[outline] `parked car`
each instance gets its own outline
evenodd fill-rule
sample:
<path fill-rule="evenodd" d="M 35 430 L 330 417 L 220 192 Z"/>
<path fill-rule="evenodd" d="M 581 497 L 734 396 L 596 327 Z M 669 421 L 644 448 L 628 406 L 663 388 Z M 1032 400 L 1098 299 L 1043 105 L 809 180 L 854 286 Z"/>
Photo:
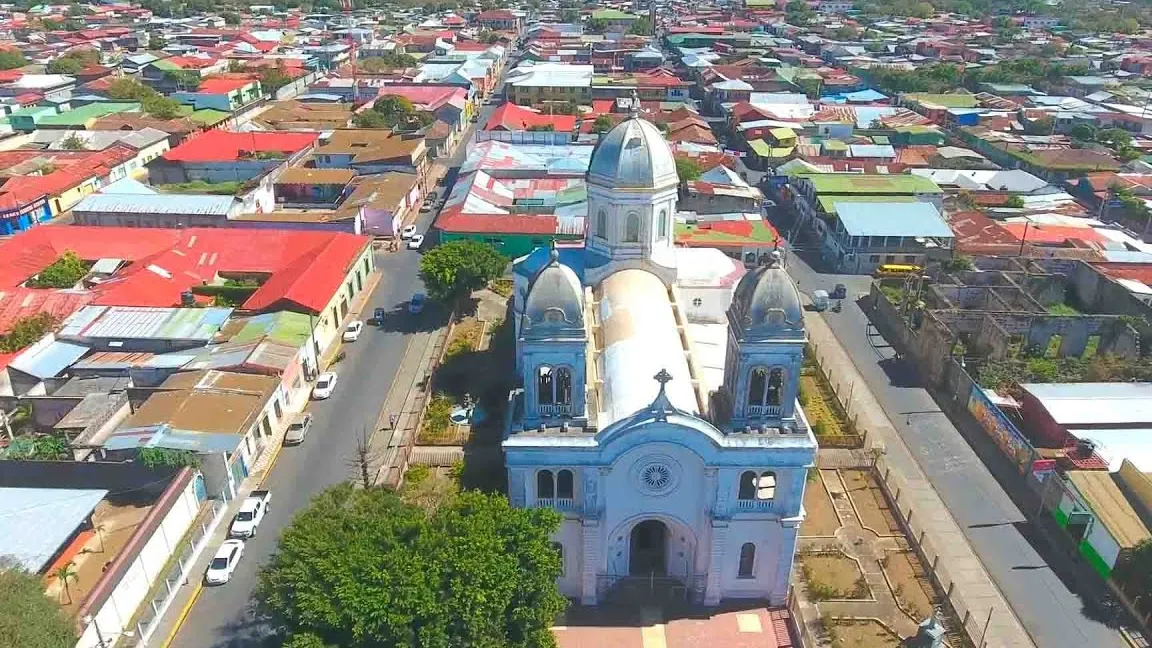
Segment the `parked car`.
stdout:
<path fill-rule="evenodd" d="M 415 293 L 411 299 L 408 306 L 408 310 L 410 314 L 418 314 L 422 312 L 424 308 L 426 300 L 426 295 L 423 293 Z"/>
<path fill-rule="evenodd" d="M 244 546 L 243 540 L 230 539 L 224 541 L 218 549 L 213 559 L 205 572 L 205 583 L 209 585 L 216 585 L 228 583 L 242 554 Z"/>
<path fill-rule="evenodd" d="M 254 490 L 243 502 L 229 530 L 230 537 L 239 538 L 250 538 L 255 535 L 256 529 L 267 512 L 270 502 L 270 492 L 266 490 Z"/>
<path fill-rule="evenodd" d="M 408 249 L 414 250 L 418 250 L 422 246 L 424 239 L 424 235 L 420 234 L 415 234 L 408 240 L 407 245 Z"/>
<path fill-rule="evenodd" d="M 824 311 L 828 309 L 829 305 L 829 295 L 827 291 L 823 290 L 814 290 L 811 295 L 813 307 L 816 311 Z"/>
<path fill-rule="evenodd" d="M 319 374 L 316 384 L 313 389 L 313 398 L 317 400 L 322 400 L 331 397 L 337 382 L 337 374 L 333 372 Z"/>
<path fill-rule="evenodd" d="M 416 234 L 416 225 L 407 225 L 402 229 L 401 234 L 401 240 L 407 240 L 411 238 Z"/>
<path fill-rule="evenodd" d="M 354 320 L 347 325 L 343 333 L 342 338 L 343 342 L 355 342 L 359 338 L 364 327 L 364 323 L 359 320 Z"/>
<path fill-rule="evenodd" d="M 296 415 L 290 424 L 286 432 L 284 440 L 284 445 L 296 445 L 302 443 L 310 431 L 312 424 L 312 417 L 311 413 L 305 412 Z"/>

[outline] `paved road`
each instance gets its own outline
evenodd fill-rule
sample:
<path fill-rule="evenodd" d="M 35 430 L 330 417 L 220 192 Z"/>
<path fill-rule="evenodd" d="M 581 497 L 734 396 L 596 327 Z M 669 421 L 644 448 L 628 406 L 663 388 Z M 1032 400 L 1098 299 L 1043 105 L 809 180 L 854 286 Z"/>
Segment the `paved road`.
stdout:
<path fill-rule="evenodd" d="M 338 386 L 331 400 L 313 402 L 310 409 L 314 416 L 314 429 L 302 445 L 284 448 L 263 485 L 273 492 L 273 503 L 256 536 L 246 543 L 244 555 L 231 581 L 223 586 L 204 589 L 171 645 L 176 648 L 217 648 L 254 645 L 264 630 L 248 622 L 247 610 L 259 567 L 273 552 L 280 532 L 290 521 L 295 511 L 305 506 L 313 495 L 329 486 L 355 477 L 354 455 L 360 435 L 375 429 L 386 394 L 403 358 L 409 337 L 417 330 L 434 327 L 434 313 L 411 318 L 404 309 L 410 296 L 422 286 L 418 277 L 418 252 L 404 250 L 394 253 L 377 255 L 375 262 L 384 275 L 363 312 L 371 313 L 375 306 L 398 310 L 381 328 L 367 327 L 360 340 L 345 346 L 346 358 L 334 367 L 339 376 Z M 420 215 L 419 230 L 427 228 L 430 214 Z"/>
<path fill-rule="evenodd" d="M 269 631 L 252 619 L 249 609 L 258 571 L 274 550 L 280 533 L 297 510 L 307 505 L 312 496 L 330 485 L 356 477 L 354 458 L 360 436 L 375 429 L 383 403 L 402 360 L 411 334 L 436 327 L 434 310 L 414 319 L 405 312 L 407 301 L 422 285 L 418 277 L 418 252 L 403 250 L 397 253 L 376 255 L 376 263 L 384 275 L 364 310 L 365 316 L 379 306 L 397 311 L 380 330 L 369 326 L 359 341 L 345 346 L 346 359 L 334 367 L 340 378 L 333 398 L 311 404 L 315 427 L 303 445 L 284 448 L 263 485 L 273 492 L 273 502 L 257 536 L 246 542 L 244 556 L 229 584 L 203 589 L 170 648 L 228 648 L 258 645 Z M 450 189 L 473 141 L 475 129 L 484 125 L 497 105 L 483 105 L 479 112 L 479 120 L 465 132 L 465 139 L 452 156 L 438 161 L 450 168 L 443 184 Z M 420 213 L 416 224 L 418 233 L 427 230 L 436 213 Z M 495 91 L 503 91 L 503 77 Z"/>
<path fill-rule="evenodd" d="M 870 325 L 854 299 L 868 291 L 870 279 L 860 275 L 818 275 L 798 254 L 789 255 L 788 270 L 805 293 L 844 282 L 850 292 L 841 313 L 825 312 L 825 318 L 896 427 L 1013 610 L 1040 648 L 1120 648 L 1127 645 L 1117 631 L 1094 619 L 1101 584 L 1079 579 L 1084 566 L 1071 564 L 1066 555 L 1053 551 L 1006 493 L 973 449 L 924 389 L 919 388 L 915 373 L 894 358 L 895 353 Z"/>

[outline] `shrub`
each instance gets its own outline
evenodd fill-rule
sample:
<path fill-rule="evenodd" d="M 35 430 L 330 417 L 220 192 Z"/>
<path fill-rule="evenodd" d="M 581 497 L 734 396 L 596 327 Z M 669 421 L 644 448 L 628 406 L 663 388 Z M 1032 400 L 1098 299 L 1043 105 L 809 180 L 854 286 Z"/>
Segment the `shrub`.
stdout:
<path fill-rule="evenodd" d="M 90 265 L 81 260 L 75 252 L 66 250 L 58 259 L 44 269 L 35 277 L 27 281 L 28 287 L 45 289 L 50 288 L 65 289 L 74 287 L 89 271 Z"/>
<path fill-rule="evenodd" d="M 36 342 L 57 325 L 57 320 L 51 313 L 41 312 L 16 321 L 9 333 L 0 336 L 0 352 L 11 353 L 21 350 Z"/>
<path fill-rule="evenodd" d="M 436 394 L 429 402 L 426 408 L 421 432 L 433 441 L 444 437 L 451 425 L 451 414 L 456 405 L 451 398 L 443 394 Z"/>

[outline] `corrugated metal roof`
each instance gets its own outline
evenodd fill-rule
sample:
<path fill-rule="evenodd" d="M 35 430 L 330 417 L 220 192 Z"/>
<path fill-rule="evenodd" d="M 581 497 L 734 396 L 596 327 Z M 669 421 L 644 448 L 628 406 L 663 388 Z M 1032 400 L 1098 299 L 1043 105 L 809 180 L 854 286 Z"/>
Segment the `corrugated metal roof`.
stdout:
<path fill-rule="evenodd" d="M 0 555 L 11 555 L 17 563 L 32 573 L 37 573 L 44 569 L 61 548 L 92 513 L 109 491 L 102 489 L 33 488 L 4 488 L 0 489 Z"/>
<path fill-rule="evenodd" d="M 1092 383 L 1063 383 L 1021 384 L 1021 388 L 1033 395 L 1057 423 L 1064 426 L 1102 426 L 1120 424 L 1152 423 L 1152 383 L 1115 383 L 1096 382 Z"/>
<path fill-rule="evenodd" d="M 836 213 L 849 236 L 921 237 L 944 238 L 954 237 L 952 231 L 935 206 L 929 203 L 879 202 L 866 203 L 840 202 L 835 205 Z"/>
<path fill-rule="evenodd" d="M 206 433 L 174 429 L 166 424 L 134 428 L 120 429 L 111 434 L 102 446 L 107 450 L 121 450 L 143 448 L 164 448 L 197 452 L 234 452 L 243 440 L 243 435 L 235 434 Z"/>
<path fill-rule="evenodd" d="M 10 367 L 40 379 L 44 379 L 56 376 L 62 372 L 82 357 L 88 351 L 90 347 L 57 340 L 42 347 L 38 345 L 28 349 L 9 364 Z"/>
<path fill-rule="evenodd" d="M 88 306 L 77 312 L 65 322 L 58 335 L 63 338 L 133 339 L 210 340 L 224 323 L 232 312 L 231 308 L 168 308 Z"/>
<path fill-rule="evenodd" d="M 188 215 L 205 215 L 228 216 L 236 200 L 234 196 L 182 194 L 178 196 L 159 194 L 152 195 L 133 193 L 103 193 L 86 196 L 72 210 L 81 213 L 89 212 L 106 213 Z"/>

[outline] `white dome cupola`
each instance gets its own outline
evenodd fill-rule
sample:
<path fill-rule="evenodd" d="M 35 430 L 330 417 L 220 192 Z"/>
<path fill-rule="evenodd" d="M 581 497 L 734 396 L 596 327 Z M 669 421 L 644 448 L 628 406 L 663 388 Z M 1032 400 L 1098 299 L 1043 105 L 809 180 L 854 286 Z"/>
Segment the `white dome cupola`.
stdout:
<path fill-rule="evenodd" d="M 585 280 L 593 284 L 616 270 L 633 267 L 649 270 L 671 285 L 675 276 L 674 232 L 679 180 L 672 150 L 658 127 L 639 117 L 638 102 L 635 97 L 632 115 L 604 134 L 593 152 L 587 176 L 589 209 L 586 236 L 588 262 Z"/>

